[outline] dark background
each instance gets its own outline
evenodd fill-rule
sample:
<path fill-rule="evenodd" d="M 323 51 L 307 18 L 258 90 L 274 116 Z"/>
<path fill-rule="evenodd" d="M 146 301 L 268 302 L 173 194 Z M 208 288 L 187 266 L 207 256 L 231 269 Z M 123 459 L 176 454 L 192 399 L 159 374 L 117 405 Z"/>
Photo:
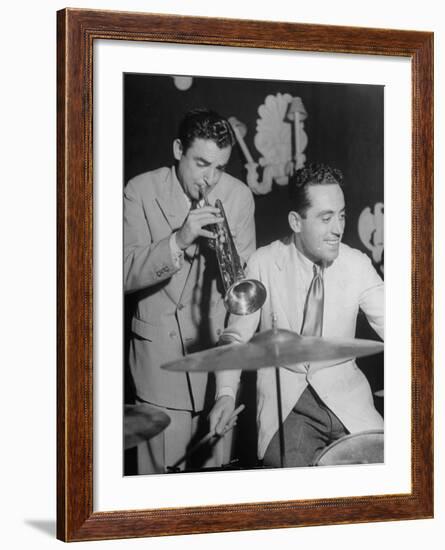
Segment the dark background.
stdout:
<path fill-rule="evenodd" d="M 372 207 L 378 202 L 384 202 L 383 177 L 384 159 L 383 154 L 384 86 L 260 80 L 194 77 L 192 86 L 186 91 L 177 90 L 172 77 L 162 75 L 124 74 L 124 183 L 139 173 L 173 164 L 172 144 L 180 121 L 185 112 L 196 107 L 208 107 L 227 117 L 234 116 L 247 125 L 246 143 L 255 161 L 261 156 L 253 144 L 259 108 L 270 94 L 287 93 L 301 98 L 308 114 L 304 124 L 309 143 L 304 151 L 308 162 L 323 162 L 341 170 L 344 175 L 344 190 L 347 208 L 347 222 L 343 242 L 370 254 L 359 239 L 357 228 L 358 217 L 365 207 Z M 287 234 L 288 192 L 286 187 L 274 185 L 272 192 L 261 196 L 255 195 L 255 217 L 258 247 Z M 243 444 L 237 448 L 241 464 L 247 466 L 254 464 L 256 451 L 255 400 L 255 373 L 245 374 L 241 400 L 248 406 L 239 421 Z M 357 362 L 368 378 L 373 391 L 383 389 L 383 359 L 382 355 L 362 359 Z M 245 182 L 244 157 L 239 147 L 235 145 L 227 170 L 232 175 Z M 361 314 L 358 319 L 356 337 L 374 338 L 375 334 Z M 132 298 L 126 297 L 125 339 L 128 346 L 128 322 L 133 307 Z M 126 368 L 125 401 L 132 402 L 132 386 Z M 132 473 L 131 456 L 126 456 L 126 473 Z M 383 399 L 375 398 L 377 408 L 383 413 Z"/>

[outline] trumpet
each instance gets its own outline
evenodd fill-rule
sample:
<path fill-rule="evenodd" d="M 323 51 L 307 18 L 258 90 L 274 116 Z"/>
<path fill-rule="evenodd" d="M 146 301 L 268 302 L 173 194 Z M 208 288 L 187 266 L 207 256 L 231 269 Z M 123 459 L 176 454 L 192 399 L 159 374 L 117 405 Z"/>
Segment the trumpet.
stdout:
<path fill-rule="evenodd" d="M 253 313 L 262 307 L 267 297 L 267 292 L 265 287 L 260 281 L 253 279 L 247 279 L 244 272 L 239 255 L 232 237 L 225 212 L 221 201 L 217 199 L 214 206 L 220 210 L 223 221 L 219 224 L 212 224 L 207 228 L 214 233 L 216 237 L 215 241 L 210 240 L 211 246 L 215 251 L 224 290 L 224 304 L 229 313 L 237 315 L 245 315 Z M 210 206 L 206 194 L 202 192 L 202 197 L 206 206 Z"/>

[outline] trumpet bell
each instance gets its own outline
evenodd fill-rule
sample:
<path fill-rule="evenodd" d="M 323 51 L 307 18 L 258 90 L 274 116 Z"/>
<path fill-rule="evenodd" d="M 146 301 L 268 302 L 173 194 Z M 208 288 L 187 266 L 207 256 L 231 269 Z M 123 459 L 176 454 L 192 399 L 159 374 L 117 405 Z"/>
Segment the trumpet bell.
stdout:
<path fill-rule="evenodd" d="M 246 278 L 227 220 L 224 208 L 222 203 L 218 198 L 215 202 L 215 206 L 220 210 L 223 221 L 221 224 L 215 224 L 209 229 L 216 235 L 216 242 L 211 246 L 215 251 L 221 279 L 224 289 L 224 304 L 229 313 L 237 315 L 245 315 L 253 313 L 262 307 L 267 297 L 267 291 L 263 284 L 258 280 Z M 209 205 L 206 193 L 202 193 L 205 205 Z"/>
<path fill-rule="evenodd" d="M 227 310 L 231 313 L 237 315 L 245 315 L 253 313 L 262 307 L 267 297 L 267 292 L 265 287 L 260 281 L 253 279 L 243 279 L 232 284 L 225 294 L 224 303 Z"/>

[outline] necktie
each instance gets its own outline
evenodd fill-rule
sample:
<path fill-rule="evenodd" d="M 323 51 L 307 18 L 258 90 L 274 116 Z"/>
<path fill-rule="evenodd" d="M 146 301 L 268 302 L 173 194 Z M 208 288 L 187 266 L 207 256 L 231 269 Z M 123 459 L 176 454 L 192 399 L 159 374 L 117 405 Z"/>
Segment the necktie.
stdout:
<path fill-rule="evenodd" d="M 324 297 L 323 269 L 314 263 L 313 272 L 314 270 L 314 275 L 307 293 L 304 309 L 303 322 L 300 334 L 304 336 L 316 336 L 320 337 L 322 334 Z"/>

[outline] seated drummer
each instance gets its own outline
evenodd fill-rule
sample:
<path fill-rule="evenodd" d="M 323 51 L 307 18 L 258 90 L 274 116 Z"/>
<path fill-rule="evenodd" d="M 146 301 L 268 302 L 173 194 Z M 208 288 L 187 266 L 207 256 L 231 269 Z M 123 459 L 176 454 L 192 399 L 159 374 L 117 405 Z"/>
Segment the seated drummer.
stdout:
<path fill-rule="evenodd" d="M 384 322 L 384 284 L 367 256 L 341 242 L 345 227 L 345 202 L 342 187 L 343 176 L 340 171 L 321 164 L 313 164 L 296 172 L 289 184 L 290 191 L 289 236 L 257 250 L 249 259 L 246 276 L 260 280 L 267 289 L 268 296 L 262 310 L 244 317 L 232 316 L 219 343 L 248 342 L 257 330 L 264 331 L 272 328 L 272 315 L 277 327 L 302 334 L 330 338 L 354 338 L 358 309 L 362 309 L 374 330 L 383 338 Z M 383 428 L 383 419 L 375 408 L 369 383 L 354 360 L 338 363 L 297 364 L 280 369 L 282 412 L 284 422 L 285 466 L 310 466 L 319 452 L 335 440 L 351 433 Z M 275 368 L 265 368 L 258 371 L 257 386 L 258 457 L 266 467 L 279 467 L 281 463 Z M 234 409 L 240 371 L 230 370 L 217 373 L 217 399 L 210 414 L 210 427 L 221 433 Z"/>

